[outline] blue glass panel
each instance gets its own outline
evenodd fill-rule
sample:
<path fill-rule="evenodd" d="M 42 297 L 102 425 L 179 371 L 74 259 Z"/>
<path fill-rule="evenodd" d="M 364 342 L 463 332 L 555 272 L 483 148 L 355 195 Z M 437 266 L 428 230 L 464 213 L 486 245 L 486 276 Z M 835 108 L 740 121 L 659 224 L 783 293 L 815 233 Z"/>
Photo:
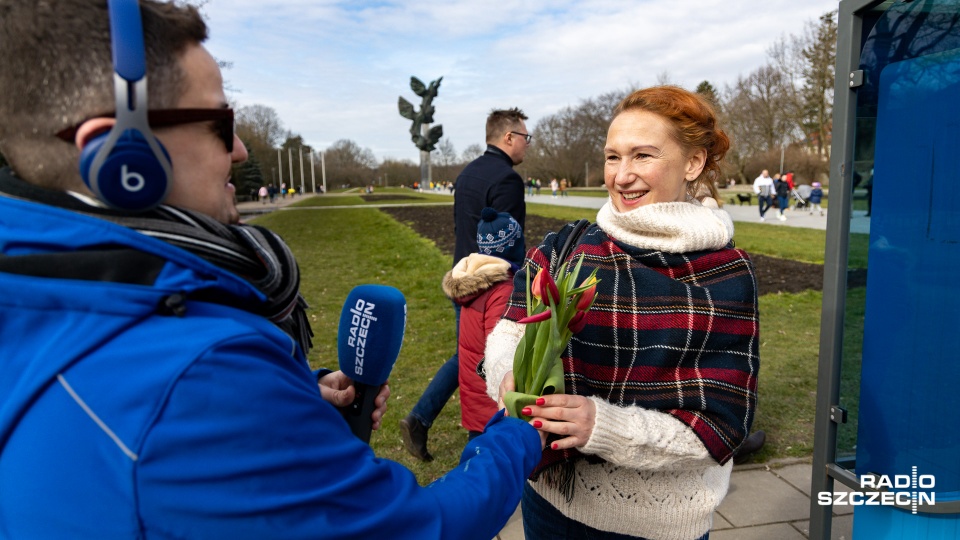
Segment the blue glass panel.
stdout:
<path fill-rule="evenodd" d="M 864 331 L 856 473 L 907 474 L 917 465 L 919 474 L 935 475 L 937 494 L 960 493 L 960 393 L 956 387 L 960 377 L 960 285 L 960 194 L 956 188 L 960 164 L 960 49 L 891 63 L 878 76 L 878 102 L 876 131 L 875 174 Z"/>

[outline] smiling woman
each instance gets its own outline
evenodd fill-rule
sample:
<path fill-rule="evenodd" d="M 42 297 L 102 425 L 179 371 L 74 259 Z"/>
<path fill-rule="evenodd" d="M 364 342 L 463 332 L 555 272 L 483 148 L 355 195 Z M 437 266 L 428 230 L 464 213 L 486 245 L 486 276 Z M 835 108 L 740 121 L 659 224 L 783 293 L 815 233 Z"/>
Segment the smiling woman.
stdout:
<path fill-rule="evenodd" d="M 711 516 L 728 489 L 733 453 L 748 434 L 754 415 L 759 364 L 757 289 L 753 266 L 745 252 L 732 248 L 733 222 L 712 197 L 697 198 L 701 192 L 717 195 L 712 185 L 730 141 L 717 124 L 713 110 L 700 96 L 676 87 L 657 87 L 633 92 L 616 107 L 605 147 L 605 183 L 611 197 L 563 261 L 556 258 L 573 227 L 548 234 L 540 245 L 528 253 L 527 265 L 515 275 L 513 295 L 504 316 L 487 340 L 485 367 L 490 398 L 497 399 L 514 387 L 512 368 L 515 350 L 526 330 L 519 322 L 526 316 L 526 276 L 584 257 L 581 273 L 598 272 L 597 300 L 562 355 L 566 393 L 545 395 L 522 413 L 532 417 L 535 427 L 550 434 L 552 442 L 525 490 L 522 503 L 525 538 L 666 538 L 685 540 L 705 538 L 711 526 Z"/>
<path fill-rule="evenodd" d="M 723 131 L 717 128 L 715 114 L 710 105 L 698 95 L 676 87 L 662 86 L 634 92 L 620 103 L 614 111 L 614 119 L 609 127 L 605 149 L 605 183 L 615 207 L 622 211 L 657 202 L 682 202 L 708 192 L 714 200 L 718 200 L 714 180 L 719 177 L 719 165 L 730 145 L 729 139 Z"/>

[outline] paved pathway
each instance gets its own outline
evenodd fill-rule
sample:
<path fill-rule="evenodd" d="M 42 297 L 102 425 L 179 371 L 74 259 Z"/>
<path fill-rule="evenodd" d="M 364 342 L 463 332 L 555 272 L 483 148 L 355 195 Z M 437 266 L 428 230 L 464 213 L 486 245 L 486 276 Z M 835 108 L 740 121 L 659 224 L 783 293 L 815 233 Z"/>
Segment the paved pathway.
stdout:
<path fill-rule="evenodd" d="M 728 494 L 714 515 L 714 523 L 710 535 L 710 540 L 802 540 L 809 537 L 810 496 L 812 467 L 809 460 L 784 460 L 765 464 L 751 464 L 734 467 Z M 786 222 L 768 218 L 763 224 L 774 227 L 787 226 L 826 229 L 826 218 L 800 211 L 788 211 Z M 528 202 L 592 208 L 599 208 L 607 199 L 600 197 L 572 196 L 554 198 L 549 195 L 527 197 Z M 848 507 L 835 507 L 832 523 L 832 540 L 852 540 L 853 515 Z M 301 199 L 288 197 L 266 205 L 256 202 L 238 204 L 244 215 L 275 210 Z M 735 221 L 760 222 L 757 206 L 742 206 L 728 204 L 724 206 Z M 523 540 L 522 520 L 519 508 L 499 535 L 500 540 Z M 869 232 L 869 218 L 855 211 L 851 224 L 852 232 Z M 847 489 L 837 483 L 838 489 Z"/>
<path fill-rule="evenodd" d="M 798 461 L 792 460 L 769 464 L 735 466 L 731 479 L 731 485 L 727 495 L 715 514 L 709 540 L 803 540 L 809 538 L 809 526 L 811 467 L 809 461 Z M 850 540 L 852 536 L 853 515 L 849 507 L 836 507 L 841 510 L 834 512 L 831 538 L 835 540 Z M 502 540 L 520 540 L 524 539 L 519 508 L 498 537 Z"/>

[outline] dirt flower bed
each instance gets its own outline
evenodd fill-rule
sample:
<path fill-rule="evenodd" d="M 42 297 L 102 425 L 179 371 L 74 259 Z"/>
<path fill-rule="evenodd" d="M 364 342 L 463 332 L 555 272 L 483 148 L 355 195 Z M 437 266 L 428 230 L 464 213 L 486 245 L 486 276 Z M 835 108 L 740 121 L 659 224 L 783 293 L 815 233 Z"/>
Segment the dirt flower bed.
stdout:
<path fill-rule="evenodd" d="M 808 290 L 822 290 L 823 278 L 823 266 L 821 265 L 770 257 L 758 254 L 750 254 L 756 270 L 760 295 L 780 292 L 793 293 Z M 439 249 L 452 257 L 455 246 L 455 238 L 453 224 L 453 209 L 449 206 L 405 206 L 380 209 L 399 221 L 409 226 L 420 235 L 433 241 Z M 548 232 L 559 230 L 567 221 L 534 215 L 527 215 L 525 226 L 526 248 L 534 247 Z M 850 286 L 862 285 L 861 281 L 865 281 L 865 276 L 858 273 L 850 276 Z"/>

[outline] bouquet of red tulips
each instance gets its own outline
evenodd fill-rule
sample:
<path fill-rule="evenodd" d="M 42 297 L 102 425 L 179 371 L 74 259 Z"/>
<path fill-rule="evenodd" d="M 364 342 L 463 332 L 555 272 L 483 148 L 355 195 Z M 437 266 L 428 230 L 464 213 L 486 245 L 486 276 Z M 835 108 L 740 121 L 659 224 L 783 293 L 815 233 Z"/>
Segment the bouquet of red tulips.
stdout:
<path fill-rule="evenodd" d="M 586 324 L 586 313 L 594 303 L 596 295 L 596 269 L 579 285 L 575 285 L 583 262 L 583 254 L 571 272 L 567 269 L 567 262 L 561 265 L 557 274 L 559 278 L 556 282 L 545 268 L 540 269 L 531 285 L 529 271 L 526 277 L 526 299 L 527 317 L 517 322 L 527 326 L 515 354 L 513 368 L 516 390 L 504 395 L 504 402 L 510 416 L 529 419 L 520 413 L 523 408 L 534 403 L 539 396 L 565 392 L 564 371 L 561 355 L 568 343 L 571 336 L 583 329 Z"/>

